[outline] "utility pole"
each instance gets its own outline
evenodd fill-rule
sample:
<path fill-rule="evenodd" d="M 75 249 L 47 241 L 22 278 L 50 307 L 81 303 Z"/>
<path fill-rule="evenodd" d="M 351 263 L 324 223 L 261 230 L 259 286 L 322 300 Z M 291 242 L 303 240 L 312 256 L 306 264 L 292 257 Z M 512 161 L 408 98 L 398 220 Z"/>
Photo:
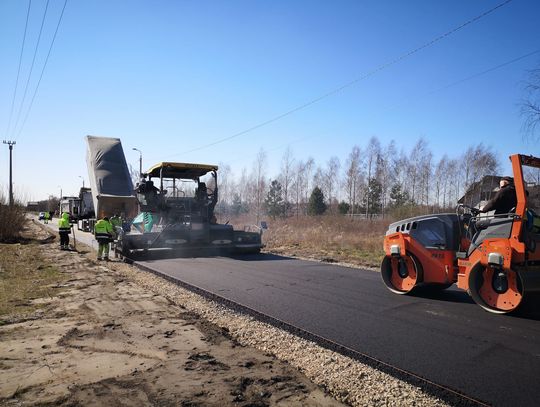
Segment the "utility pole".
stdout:
<path fill-rule="evenodd" d="M 142 151 L 136 148 L 132 148 L 132 150 L 137 151 L 138 151 L 140 155 L 139 160 L 139 178 L 142 178 Z"/>
<path fill-rule="evenodd" d="M 3 140 L 3 144 L 7 144 L 9 147 L 10 154 L 9 175 L 9 206 L 13 206 L 14 202 L 13 194 L 12 175 L 12 153 L 13 147 L 16 143 L 16 141 L 7 140 Z"/>

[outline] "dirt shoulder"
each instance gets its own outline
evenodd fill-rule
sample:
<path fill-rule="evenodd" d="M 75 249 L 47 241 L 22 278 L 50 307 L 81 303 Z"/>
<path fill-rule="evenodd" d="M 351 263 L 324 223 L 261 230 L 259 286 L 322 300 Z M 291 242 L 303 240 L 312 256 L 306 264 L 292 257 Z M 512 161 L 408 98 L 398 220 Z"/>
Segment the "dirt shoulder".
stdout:
<path fill-rule="evenodd" d="M 0 342 L 0 405 L 86 405 L 263 406 L 332 406 L 341 404 L 327 395 L 295 368 L 261 351 L 232 340 L 226 331 L 208 322 L 167 298 L 141 286 L 116 269 L 129 266 L 96 262 L 89 251 L 65 252 L 59 250 L 56 242 L 47 241 L 47 232 L 30 222 L 26 235 L 37 240 L 23 245 L 1 245 L 0 268 Z"/>

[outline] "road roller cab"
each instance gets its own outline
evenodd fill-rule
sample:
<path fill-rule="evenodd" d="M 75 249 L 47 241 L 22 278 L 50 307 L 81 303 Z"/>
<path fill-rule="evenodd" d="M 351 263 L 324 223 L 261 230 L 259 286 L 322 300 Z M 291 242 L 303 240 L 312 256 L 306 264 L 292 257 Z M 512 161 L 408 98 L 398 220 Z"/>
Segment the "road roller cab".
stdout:
<path fill-rule="evenodd" d="M 471 217 L 467 214 L 456 214 L 449 213 L 443 214 L 420 216 L 393 223 L 389 226 L 384 242 L 385 257 L 381 269 L 383 279 L 388 288 L 392 291 L 399 294 L 405 294 L 420 286 L 429 286 L 435 288 L 445 288 L 456 282 L 455 253 L 459 251 L 462 244 L 461 237 L 464 233 L 464 225 Z"/>
<path fill-rule="evenodd" d="M 481 216 L 478 210 L 460 205 L 458 213 L 420 216 L 391 224 L 385 236 L 384 245 L 385 256 L 382 263 L 381 272 L 384 283 L 394 293 L 409 294 L 421 287 L 444 289 L 456 283 L 459 288 L 467 291 L 478 305 L 491 312 L 506 313 L 516 310 L 527 296 L 540 290 L 540 234 L 534 225 L 535 219 L 532 209 L 527 207 L 527 197 L 522 166 L 540 167 L 540 159 L 530 156 L 514 155 L 510 157 L 514 174 L 517 204 L 512 213 Z"/>

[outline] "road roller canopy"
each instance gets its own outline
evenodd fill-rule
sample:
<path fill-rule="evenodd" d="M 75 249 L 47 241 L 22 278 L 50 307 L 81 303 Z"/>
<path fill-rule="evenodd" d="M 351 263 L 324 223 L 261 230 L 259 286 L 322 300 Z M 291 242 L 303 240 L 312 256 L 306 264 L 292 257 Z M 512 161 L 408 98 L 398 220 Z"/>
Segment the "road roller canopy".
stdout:
<path fill-rule="evenodd" d="M 196 180 L 210 172 L 217 171 L 219 166 L 215 165 L 199 164 L 190 163 L 162 162 L 151 167 L 147 172 L 149 177 L 158 177 L 163 176 L 163 178 L 191 179 Z"/>

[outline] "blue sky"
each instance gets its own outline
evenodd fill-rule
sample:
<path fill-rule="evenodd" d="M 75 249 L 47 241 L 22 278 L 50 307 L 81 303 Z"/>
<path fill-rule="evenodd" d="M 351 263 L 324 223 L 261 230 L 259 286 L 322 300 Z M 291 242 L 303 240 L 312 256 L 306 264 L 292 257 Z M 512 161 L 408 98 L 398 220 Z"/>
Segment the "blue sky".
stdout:
<path fill-rule="evenodd" d="M 436 158 L 445 153 L 456 157 L 469 145 L 481 142 L 492 147 L 504 163 L 510 153 L 540 154 L 539 144 L 523 138 L 519 107 L 528 70 L 540 66 L 540 52 L 468 81 L 443 89 L 447 85 L 540 49 L 540 1 L 515 0 L 439 42 L 315 104 L 268 125 L 218 145 L 189 153 L 185 152 L 235 134 L 288 111 L 357 78 L 496 6 L 503 0 L 491 1 L 234 1 L 95 1 L 68 0 L 63 19 L 33 106 L 24 127 L 6 133 L 17 72 L 28 3 L 24 0 L 1 0 L 0 5 L 0 129 L 3 139 L 15 139 L 14 178 L 16 191 L 27 199 L 44 199 L 49 194 L 76 193 L 83 176 L 88 184 L 84 136 L 88 134 L 121 138 L 128 161 L 137 167 L 138 154 L 131 147 L 142 149 L 146 168 L 159 161 L 229 163 L 237 175 L 244 166 L 248 168 L 261 147 L 268 152 L 268 177 L 275 176 L 284 150 L 289 144 L 296 158 L 305 159 L 310 156 L 323 165 L 334 154 L 344 162 L 353 145 L 365 145 L 370 137 L 377 136 L 384 144 L 394 139 L 401 148 L 409 149 L 420 136 L 426 138 Z M 46 0 L 33 0 L 15 107 L 14 123 L 29 71 Z M 64 1 L 50 1 L 23 114 L 39 77 Z M 0 184 L 5 189 L 8 178 L 8 146 L 0 145 Z"/>

